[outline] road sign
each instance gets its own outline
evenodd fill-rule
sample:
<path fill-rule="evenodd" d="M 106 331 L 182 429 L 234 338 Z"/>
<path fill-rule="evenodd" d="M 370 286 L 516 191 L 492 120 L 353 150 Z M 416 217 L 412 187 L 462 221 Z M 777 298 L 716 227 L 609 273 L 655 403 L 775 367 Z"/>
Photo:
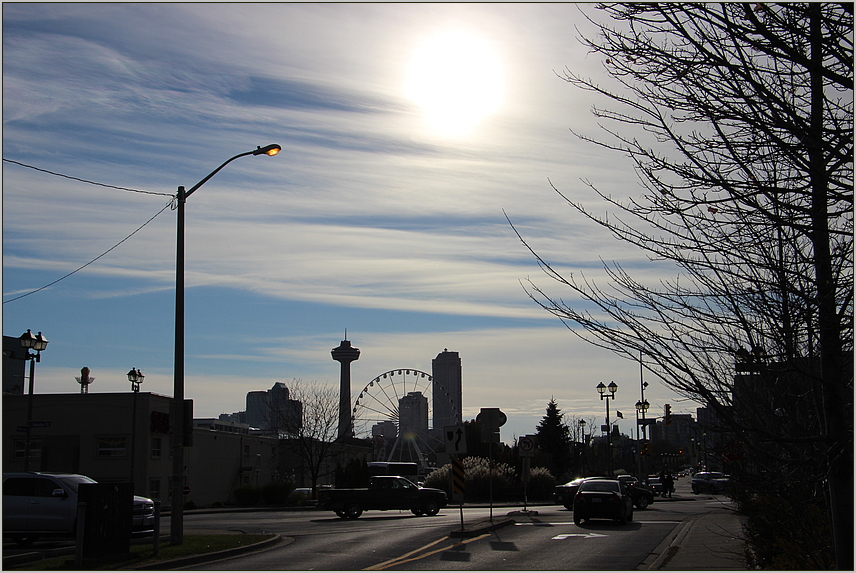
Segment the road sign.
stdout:
<path fill-rule="evenodd" d="M 499 428 L 507 422 L 507 416 L 498 408 L 481 408 L 475 420 L 481 423 L 482 431 L 482 441 L 489 443 L 499 443 Z"/>
<path fill-rule="evenodd" d="M 535 442 L 532 436 L 521 436 L 518 440 L 518 455 L 521 457 L 534 457 L 535 453 Z"/>
<path fill-rule="evenodd" d="M 445 447 L 446 446 L 445 452 L 448 454 L 465 454 L 467 449 L 466 446 L 466 437 L 464 427 L 463 425 L 457 425 L 453 426 L 444 426 Z"/>
<path fill-rule="evenodd" d="M 465 492 L 465 475 L 463 465 L 459 458 L 452 458 L 452 469 L 453 491 L 453 495 L 458 495 L 462 496 Z"/>

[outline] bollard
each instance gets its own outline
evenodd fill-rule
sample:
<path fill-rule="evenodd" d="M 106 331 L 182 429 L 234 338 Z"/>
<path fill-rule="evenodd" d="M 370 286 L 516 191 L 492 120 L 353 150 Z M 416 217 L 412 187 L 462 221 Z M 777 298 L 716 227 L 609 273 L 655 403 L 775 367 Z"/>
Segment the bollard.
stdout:
<path fill-rule="evenodd" d="M 84 535 L 85 528 L 86 506 L 86 502 L 78 502 L 77 519 L 76 537 L 75 552 L 75 566 L 82 569 L 83 563 Z"/>
<path fill-rule="evenodd" d="M 160 533 L 161 513 L 161 502 L 158 498 L 154 500 L 154 522 L 153 533 L 154 537 L 153 544 L 153 554 L 155 557 L 159 555 Z"/>

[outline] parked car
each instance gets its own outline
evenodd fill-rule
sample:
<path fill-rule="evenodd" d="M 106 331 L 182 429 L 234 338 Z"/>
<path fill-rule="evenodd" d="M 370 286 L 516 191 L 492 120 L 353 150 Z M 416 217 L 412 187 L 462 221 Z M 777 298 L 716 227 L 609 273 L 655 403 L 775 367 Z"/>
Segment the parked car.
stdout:
<path fill-rule="evenodd" d="M 649 488 L 650 488 L 654 495 L 665 497 L 666 493 L 664 484 L 660 482 L 660 478 L 655 476 L 648 477 L 647 484 Z"/>
<path fill-rule="evenodd" d="M 633 505 L 631 496 L 623 484 L 618 479 L 587 479 L 580 485 L 574 498 L 573 508 L 574 514 L 574 521 L 577 525 L 594 517 L 611 519 L 616 520 L 623 524 L 633 520 Z"/>
<path fill-rule="evenodd" d="M 28 545 L 40 537 L 74 537 L 76 533 L 76 524 L 78 508 L 78 488 L 79 484 L 98 483 L 89 477 L 77 474 L 40 472 L 3 473 L 3 536 L 11 539 L 20 545 Z M 148 498 L 134 495 L 132 515 L 132 535 L 141 536 L 153 534 L 154 526 L 154 502 Z"/>
<path fill-rule="evenodd" d="M 343 489 L 325 489 L 318 492 L 320 508 L 334 511 L 341 518 L 356 519 L 366 510 L 410 510 L 415 515 L 435 516 L 441 508 L 447 505 L 447 495 L 443 490 L 419 487 L 409 480 L 400 476 L 375 476 L 370 478 L 369 488 Z"/>
<path fill-rule="evenodd" d="M 631 496 L 634 506 L 638 509 L 643 510 L 647 508 L 650 504 L 654 502 L 654 491 L 650 488 L 639 482 L 636 477 L 628 475 L 620 475 L 616 478 L 624 484 Z"/>
<path fill-rule="evenodd" d="M 717 494 L 724 492 L 728 488 L 730 481 L 730 477 L 720 472 L 698 472 L 693 477 L 691 481 L 691 489 L 694 494 L 706 493 Z"/>

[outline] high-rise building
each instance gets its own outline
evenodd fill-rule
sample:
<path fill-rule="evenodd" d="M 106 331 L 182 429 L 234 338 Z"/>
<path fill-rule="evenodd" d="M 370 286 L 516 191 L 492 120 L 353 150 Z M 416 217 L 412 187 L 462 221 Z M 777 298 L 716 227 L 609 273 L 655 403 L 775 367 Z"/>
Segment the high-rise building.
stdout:
<path fill-rule="evenodd" d="M 302 405 L 300 401 L 290 399 L 289 391 L 285 384 L 277 381 L 270 390 L 248 392 L 246 398 L 246 420 L 250 427 L 255 428 L 274 431 L 292 432 L 301 425 L 302 417 Z"/>
<path fill-rule="evenodd" d="M 415 391 L 407 394 L 399 399 L 399 435 L 409 438 L 418 438 L 424 442 L 428 432 L 428 400 L 421 392 Z"/>
<path fill-rule="evenodd" d="M 442 437 L 443 427 L 462 424 L 462 371 L 461 360 L 458 352 L 451 352 L 445 348 L 432 362 L 432 369 L 433 385 L 432 389 L 433 433 Z"/>

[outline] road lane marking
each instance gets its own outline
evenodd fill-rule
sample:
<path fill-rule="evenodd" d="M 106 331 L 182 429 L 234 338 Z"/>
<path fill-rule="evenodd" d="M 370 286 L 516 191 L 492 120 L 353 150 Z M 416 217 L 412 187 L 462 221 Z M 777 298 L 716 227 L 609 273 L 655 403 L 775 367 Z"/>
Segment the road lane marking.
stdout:
<path fill-rule="evenodd" d="M 552 537 L 553 540 L 562 540 L 566 539 L 570 537 L 574 537 L 593 538 L 608 537 L 607 535 L 594 533 L 590 531 L 589 533 L 579 534 L 580 533 L 572 534 L 562 534 Z"/>
<path fill-rule="evenodd" d="M 450 539 L 448 536 L 439 539 L 422 547 L 401 556 L 373 566 L 363 569 L 364 570 L 384 570 L 390 567 L 397 566 L 405 563 L 422 559 L 438 553 L 464 546 L 468 543 L 482 539 L 491 535 L 487 533 L 455 543 L 451 545 L 422 554 L 419 554 L 437 544 Z"/>

